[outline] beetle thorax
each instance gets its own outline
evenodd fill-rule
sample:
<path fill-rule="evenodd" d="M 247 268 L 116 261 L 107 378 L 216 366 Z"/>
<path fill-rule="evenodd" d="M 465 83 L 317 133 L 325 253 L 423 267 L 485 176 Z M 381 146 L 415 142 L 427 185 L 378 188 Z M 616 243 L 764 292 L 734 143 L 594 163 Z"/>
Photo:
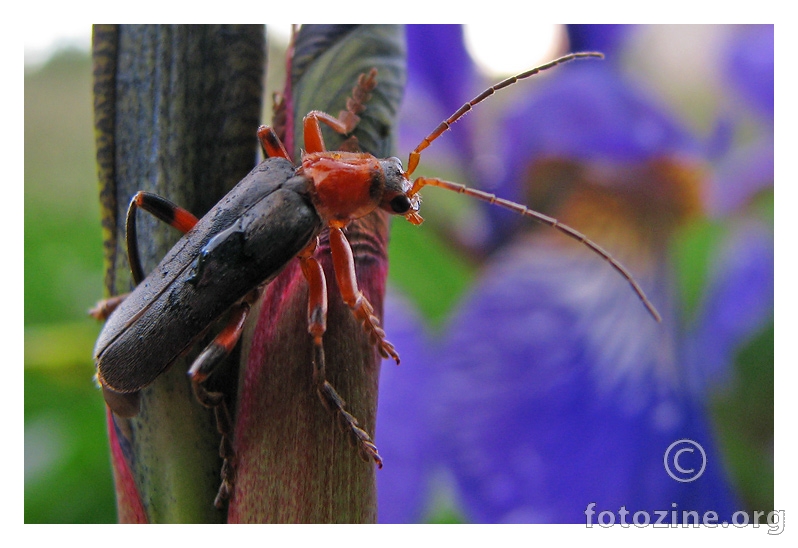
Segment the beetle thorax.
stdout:
<path fill-rule="evenodd" d="M 312 199 L 319 214 L 326 221 L 340 221 L 345 222 L 359 218 L 373 211 L 379 204 L 385 188 L 385 176 L 378 160 L 371 154 L 343 152 L 336 151 L 305 154 L 302 160 L 302 172 L 313 181 Z"/>

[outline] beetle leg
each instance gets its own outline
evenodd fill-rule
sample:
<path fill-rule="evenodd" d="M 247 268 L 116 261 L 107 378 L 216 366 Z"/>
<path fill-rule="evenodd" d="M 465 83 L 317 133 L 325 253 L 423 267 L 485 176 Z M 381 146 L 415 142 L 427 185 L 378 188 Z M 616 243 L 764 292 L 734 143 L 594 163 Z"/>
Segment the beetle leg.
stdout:
<path fill-rule="evenodd" d="M 360 120 L 360 114 L 366 109 L 365 104 L 371 97 L 371 93 L 377 85 L 376 77 L 377 73 L 376 69 L 372 69 L 368 75 L 364 74 L 360 75 L 351 95 L 347 100 L 347 110 L 341 110 L 337 118 L 325 112 L 316 110 L 310 111 L 303 119 L 304 143 L 306 152 L 310 153 L 326 151 L 319 122 L 322 122 L 341 135 L 347 135 L 353 132 Z"/>
<path fill-rule="evenodd" d="M 282 142 L 273 129 L 269 126 L 262 125 L 258 129 L 257 134 L 264 153 L 268 157 L 281 157 L 286 159 L 292 161 Z"/>
<path fill-rule="evenodd" d="M 188 232 L 199 220 L 188 211 L 155 194 L 141 191 L 132 198 L 128 209 L 126 221 L 126 239 L 130 266 L 133 281 L 137 286 L 144 278 L 137 242 L 135 214 L 135 209 L 140 208 L 150 213 L 160 220 L 176 228 L 184 233 Z M 101 300 L 93 308 L 88 311 L 89 315 L 98 320 L 106 320 L 129 294 L 125 293 Z"/>
<path fill-rule="evenodd" d="M 360 119 L 359 115 L 367 109 L 365 105 L 371 98 L 371 92 L 377 87 L 377 68 L 372 68 L 368 75 L 364 73 L 359 76 L 358 81 L 352 90 L 351 97 L 347 98 L 346 110 L 340 112 L 338 118 L 353 129 L 359 123 Z"/>
<path fill-rule="evenodd" d="M 126 221 L 126 239 L 130 266 L 134 284 L 138 284 L 145 278 L 140 260 L 137 242 L 135 209 L 140 208 L 150 213 L 160 220 L 172 226 L 185 233 L 192 229 L 198 220 L 194 215 L 164 198 L 149 192 L 139 191 L 132 199 L 129 206 Z"/>
<path fill-rule="evenodd" d="M 345 402 L 326 379 L 324 350 L 323 345 L 323 336 L 326 330 L 327 301 L 326 280 L 322 267 L 312 254 L 317 245 L 315 240 L 299 254 L 301 268 L 309 286 L 308 321 L 308 330 L 313 339 L 314 355 L 313 359 L 314 369 L 313 377 L 317 388 L 317 393 L 326 409 L 335 415 L 342 430 L 349 432 L 358 448 L 361 458 L 368 462 L 373 460 L 378 467 L 382 468 L 382 460 L 375 445 L 366 431 L 359 427 L 357 419 L 345 410 Z"/>
<path fill-rule="evenodd" d="M 304 142 L 306 152 L 310 153 L 319 152 L 323 152 L 327 150 L 325 146 L 319 123 L 321 121 L 338 133 L 345 135 L 351 132 L 357 123 L 350 120 L 350 124 L 322 111 L 315 110 L 308 113 L 303 120 Z"/>
<path fill-rule="evenodd" d="M 375 345 L 383 358 L 392 357 L 399 365 L 400 359 L 394 347 L 385 337 L 386 335 L 373 311 L 373 307 L 359 289 L 357 283 L 352 250 L 345 236 L 340 228 L 330 226 L 330 245 L 337 282 L 344 301 L 352 310 L 357 319 L 362 323 L 364 329 L 369 336 L 371 343 Z"/>
<path fill-rule="evenodd" d="M 103 321 L 107 319 L 110 315 L 121 303 L 130 294 L 128 293 L 122 294 L 98 301 L 96 305 L 88 311 L 88 314 L 96 320 Z"/>
<path fill-rule="evenodd" d="M 125 393 L 116 392 L 108 387 L 98 372 L 97 380 L 101 387 L 104 399 L 109 408 L 118 416 L 124 418 L 130 418 L 138 414 L 140 407 L 140 391 Z"/>
<path fill-rule="evenodd" d="M 197 399 L 204 406 L 214 410 L 217 428 L 221 438 L 219 453 L 223 461 L 221 472 L 222 481 L 214 505 L 221 509 L 227 499 L 231 496 L 235 480 L 235 451 L 230 440 L 232 432 L 232 421 L 224 394 L 220 392 L 210 392 L 202 384 L 214 370 L 236 345 L 243 331 L 245 321 L 250 311 L 250 304 L 256 300 L 261 291 L 255 290 L 248 295 L 245 300 L 235 306 L 225 327 L 194 361 L 188 373 Z"/>

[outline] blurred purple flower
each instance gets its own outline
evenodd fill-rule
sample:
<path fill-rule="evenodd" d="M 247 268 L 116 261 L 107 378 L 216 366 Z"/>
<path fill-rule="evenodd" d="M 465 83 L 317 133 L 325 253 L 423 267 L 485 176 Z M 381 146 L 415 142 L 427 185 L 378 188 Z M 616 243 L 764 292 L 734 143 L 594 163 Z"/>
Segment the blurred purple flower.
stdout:
<path fill-rule="evenodd" d="M 725 69 L 726 79 L 749 106 L 757 111 L 759 115 L 770 119 L 772 125 L 774 105 L 774 25 L 752 25 L 739 27 L 728 49 Z"/>
<path fill-rule="evenodd" d="M 550 158 L 577 158 L 588 169 L 601 170 L 603 166 L 618 165 L 639 166 L 650 160 L 663 159 L 683 159 L 695 162 L 699 155 L 700 144 L 688 135 L 664 112 L 627 84 L 621 82 L 612 65 L 601 62 L 580 62 L 565 66 L 548 81 L 540 85 L 532 99 L 515 105 L 503 123 L 504 172 L 490 191 L 512 200 L 524 202 L 528 199 L 524 176 L 535 160 Z M 517 215 L 497 208 L 485 207 L 486 213 L 493 221 L 491 225 L 493 232 L 487 239 L 495 245 L 506 239 L 509 230 L 527 222 Z M 607 183 L 615 187 L 635 187 L 641 183 L 633 177 L 618 177 L 610 181 L 601 176 L 601 184 Z M 657 193 L 657 188 L 650 188 L 651 193 Z"/>
<path fill-rule="evenodd" d="M 755 220 L 746 220 L 734 228 L 713 263 L 707 290 L 698 316 L 687 334 L 687 350 L 690 363 L 697 365 L 692 371 L 697 385 L 703 390 L 707 383 L 727 380 L 730 366 L 737 350 L 773 316 L 774 302 L 774 245 L 772 229 Z"/>
<path fill-rule="evenodd" d="M 489 189 L 504 197 L 536 205 L 591 236 L 629 267 L 664 317 L 661 325 L 652 320 L 623 279 L 599 258 L 550 229 L 531 230 L 528 222 L 489 212 L 491 255 L 471 295 L 460 306 L 437 346 L 411 358 L 414 363 L 381 387 L 379 446 L 405 447 L 409 456 L 400 466 L 380 472 L 380 521 L 412 521 L 419 513 L 412 501 L 424 500 L 431 470 L 444 466 L 452 472 L 462 508 L 470 521 L 584 523 L 587 506 L 595 502 L 595 511 L 657 511 L 715 511 L 724 520 L 739 508 L 725 475 L 706 412 L 709 382 L 725 375 L 735 350 L 773 316 L 773 232 L 757 220 L 733 223 L 723 249 L 714 262 L 705 297 L 692 323 L 687 322 L 677 291 L 669 251 L 675 230 L 702 211 L 701 185 L 706 183 L 706 146 L 687 133 L 664 109 L 626 82 L 615 64 L 575 63 L 560 70 L 514 107 L 503 125 L 504 175 Z M 705 473 L 694 482 L 679 483 L 667 475 L 663 460 L 668 445 L 684 437 L 698 442 L 708 454 Z M 592 42 L 598 35 L 604 48 L 621 45 L 630 28 L 608 26 L 570 30 L 581 49 L 600 49 Z M 417 332 L 397 345 L 400 349 L 426 347 Z M 387 302 L 386 321 L 407 314 Z M 389 481 L 403 488 L 395 497 L 384 493 Z M 393 438 L 401 422 L 411 436 Z M 738 203 L 743 204 L 751 197 L 743 191 Z"/>
<path fill-rule="evenodd" d="M 730 85 L 730 99 L 734 116 L 731 123 L 738 126 L 748 123 L 754 125 L 753 137 L 741 145 L 730 149 L 721 160 L 705 191 L 708 213 L 715 217 L 727 215 L 746 206 L 749 200 L 760 191 L 772 188 L 774 173 L 774 142 L 773 135 L 774 111 L 774 25 L 737 26 L 725 58 L 725 70 L 726 80 Z"/>
<path fill-rule="evenodd" d="M 702 375 L 698 383 L 727 380 L 729 366 L 736 351 L 765 322 L 773 318 L 774 296 L 774 247 L 773 228 L 761 220 L 746 214 L 746 209 L 759 193 L 772 191 L 774 180 L 774 138 L 773 131 L 774 99 L 774 25 L 735 26 L 725 54 L 725 72 L 732 114 L 731 122 L 735 127 L 752 126 L 738 131 L 749 135 L 746 141 L 730 149 L 720 158 L 706 185 L 705 204 L 708 215 L 716 219 L 725 217 L 733 220 L 729 236 L 713 262 L 708 286 L 702 307 L 689 333 L 688 348 L 693 362 L 703 364 L 695 372 Z"/>
<path fill-rule="evenodd" d="M 579 25 L 568 25 L 568 34 L 570 51 L 599 51 L 609 55 L 621 49 L 630 32 L 634 30 L 635 26 L 631 25 L 617 24 L 583 24 Z M 614 63 L 614 59 L 610 57 L 609 61 Z"/>
<path fill-rule="evenodd" d="M 686 389 L 684 365 L 674 344 L 674 310 L 661 308 L 665 324 L 655 324 L 624 284 L 602 263 L 575 250 L 565 251 L 532 237 L 518 239 L 493 261 L 472 295 L 456 315 L 441 353 L 443 426 L 449 446 L 448 461 L 455 474 L 470 520 L 480 522 L 584 523 L 587 506 L 594 501 L 598 512 L 607 511 L 670 510 L 672 502 L 686 510 L 715 510 L 728 518 L 733 507 L 700 405 Z M 669 477 L 663 467 L 663 453 L 671 443 L 683 438 L 695 439 L 709 454 L 712 465 L 696 483 L 680 484 Z M 658 273 L 648 277 L 649 285 L 660 289 L 650 295 L 660 305 L 674 301 L 658 281 L 668 281 L 666 267 L 661 260 Z"/>
<path fill-rule="evenodd" d="M 385 303 L 385 327 L 392 341 L 401 352 L 402 365 L 398 367 L 392 362 L 383 361 L 380 376 L 380 396 L 378 410 L 376 440 L 382 454 L 386 456 L 386 466 L 377 473 L 378 487 L 378 522 L 383 523 L 417 523 L 422 520 L 430 471 L 433 463 L 441 459 L 435 454 L 431 428 L 427 426 L 430 412 L 427 404 L 431 397 L 427 366 L 431 349 L 423 320 L 406 301 L 393 291 L 388 291 Z"/>
<path fill-rule="evenodd" d="M 432 130 L 470 98 L 469 94 L 473 91 L 475 68 L 465 47 L 462 25 L 428 25 L 406 25 L 408 60 L 407 83 L 401 111 L 400 150 L 407 153 L 420 143 Z M 460 160 L 470 158 L 473 141 L 470 134 L 471 121 L 467 117 L 458 123 L 457 131 L 449 133 L 446 139 L 441 139 L 425 158 L 425 162 L 434 157 Z"/>

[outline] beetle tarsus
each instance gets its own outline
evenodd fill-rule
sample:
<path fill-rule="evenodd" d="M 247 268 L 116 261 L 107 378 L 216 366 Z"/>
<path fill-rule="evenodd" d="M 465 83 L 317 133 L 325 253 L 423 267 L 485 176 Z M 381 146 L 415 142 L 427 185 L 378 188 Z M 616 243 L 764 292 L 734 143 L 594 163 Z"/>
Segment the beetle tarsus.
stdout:
<path fill-rule="evenodd" d="M 221 482 L 214 504 L 217 508 L 221 509 L 232 493 L 235 481 L 235 451 L 230 440 L 230 436 L 232 432 L 232 422 L 224 394 L 217 392 L 211 392 L 205 389 L 201 383 L 192 379 L 192 385 L 196 398 L 203 406 L 213 409 L 216 421 L 217 430 L 221 436 L 219 455 L 222 459 L 222 465 L 220 474 Z"/>
<path fill-rule="evenodd" d="M 260 290 L 255 289 L 244 300 L 234 307 L 226 326 L 200 354 L 194 361 L 188 373 L 192 383 L 192 387 L 198 401 L 207 408 L 213 409 L 218 432 L 221 436 L 219 455 L 223 460 L 221 471 L 221 484 L 214 505 L 221 509 L 232 493 L 235 481 L 235 451 L 230 438 L 233 428 L 233 423 L 224 393 L 207 390 L 203 384 L 206 379 L 231 351 L 237 343 L 243 330 L 244 324 L 250 310 L 250 302 L 256 300 L 260 294 Z"/>
<path fill-rule="evenodd" d="M 228 482 L 229 481 L 222 476 L 222 482 L 220 486 L 216 498 L 215 496 L 214 505 L 218 510 L 222 510 L 229 499 L 232 495 L 233 488 L 233 484 Z M 224 466 L 223 468 L 223 474 L 224 472 Z"/>
<path fill-rule="evenodd" d="M 352 90 L 352 94 L 347 100 L 346 109 L 339 112 L 338 119 L 343 125 L 343 129 L 342 133 L 346 135 L 352 133 L 360 121 L 360 116 L 366 109 L 365 105 L 371 98 L 371 92 L 376 88 L 377 82 L 377 68 L 372 68 L 368 75 L 364 73 L 359 76 L 358 81 Z M 342 145 L 339 150 L 356 151 L 351 145 Z"/>
<path fill-rule="evenodd" d="M 88 311 L 88 314 L 95 319 L 99 321 L 105 321 L 110 315 L 124 300 L 130 294 L 126 293 L 98 301 L 95 306 Z"/>
<path fill-rule="evenodd" d="M 341 430 L 350 435 L 350 442 L 357 446 L 359 455 L 364 461 L 369 462 L 373 461 L 378 467 L 382 469 L 383 463 L 376 446 L 366 431 L 359 427 L 357 419 L 350 413 L 345 410 L 345 402 L 328 381 L 322 379 L 316 391 L 326 409 L 335 415 Z M 317 371 L 321 368 L 317 366 Z"/>
<path fill-rule="evenodd" d="M 386 339 L 386 333 L 380 326 L 379 320 L 373 313 L 373 307 L 365 297 L 361 296 L 360 300 L 353 308 L 354 315 L 361 323 L 369 338 L 370 343 L 376 347 L 383 358 L 391 358 L 395 360 L 397 365 L 400 363 L 400 358 L 393 344 Z"/>

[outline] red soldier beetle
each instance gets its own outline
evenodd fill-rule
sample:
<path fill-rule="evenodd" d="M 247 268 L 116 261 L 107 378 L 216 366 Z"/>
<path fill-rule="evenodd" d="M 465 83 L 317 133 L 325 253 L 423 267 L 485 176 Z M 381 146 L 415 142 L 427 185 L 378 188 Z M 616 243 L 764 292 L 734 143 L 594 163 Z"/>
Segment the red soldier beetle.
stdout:
<path fill-rule="evenodd" d="M 138 394 L 193 345 L 198 338 L 224 314 L 228 314 L 228 323 L 192 364 L 189 373 L 196 396 L 203 405 L 214 409 L 222 437 L 223 481 L 215 502 L 218 507 L 230 496 L 234 480 L 230 462 L 235 453 L 229 438 L 232 426 L 223 394 L 207 391 L 203 384 L 218 363 L 237 345 L 250 310 L 266 286 L 295 257 L 309 286 L 308 331 L 313 343 L 314 384 L 322 402 L 354 440 L 361 457 L 382 467 L 382 460 L 372 440 L 345 407 L 344 401 L 326 379 L 323 339 L 326 328 L 327 295 L 325 274 L 313 254 L 321 231 L 328 230 L 336 280 L 344 300 L 383 357 L 399 361 L 399 355 L 384 333 L 370 303 L 358 288 L 351 248 L 342 230 L 351 222 L 379 208 L 404 217 L 414 225 L 421 224 L 419 191 L 425 186 L 437 186 L 495 204 L 547 225 L 580 242 L 607 261 L 630 285 L 657 322 L 661 318 L 631 274 L 605 250 L 577 231 L 527 207 L 460 184 L 429 177 L 410 178 L 419 164 L 421 153 L 473 107 L 502 89 L 549 68 L 575 59 L 604 57 L 596 52 L 573 53 L 499 82 L 470 101 L 437 126 L 410 154 L 406 171 L 398 158 L 379 159 L 367 153 L 326 150 L 319 123 L 345 135 L 351 134 L 359 119 L 351 110 L 337 117 L 315 110 L 304 116 L 304 151 L 297 167 L 273 130 L 262 125 L 257 134 L 267 157 L 201 219 L 154 194 L 140 192 L 131 200 L 127 220 L 127 246 L 136 289 L 124 299 L 116 297 L 102 303 L 95 315 L 109 318 L 95 346 L 96 375 L 110 409 L 122 417 L 138 413 Z M 186 234 L 145 279 L 137 254 L 135 210 L 141 208 Z M 356 88 L 367 92 L 376 86 L 376 69 L 368 75 L 362 75 Z"/>

